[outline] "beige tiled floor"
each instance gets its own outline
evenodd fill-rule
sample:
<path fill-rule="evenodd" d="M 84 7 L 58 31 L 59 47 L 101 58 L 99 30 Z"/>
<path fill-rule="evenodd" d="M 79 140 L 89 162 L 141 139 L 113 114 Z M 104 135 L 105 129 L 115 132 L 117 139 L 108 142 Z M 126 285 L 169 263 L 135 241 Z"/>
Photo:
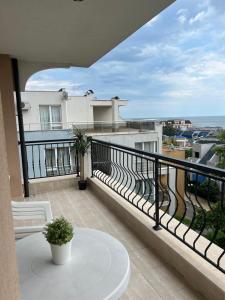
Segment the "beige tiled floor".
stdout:
<path fill-rule="evenodd" d="M 50 200 L 54 216 L 58 216 L 63 215 L 69 219 L 75 226 L 95 228 L 107 232 L 122 242 L 128 250 L 131 261 L 131 270 L 132 268 L 131 278 L 128 289 L 121 299 L 126 300 L 131 300 L 179 299 L 186 300 L 205 299 L 190 288 L 183 278 L 158 258 L 156 254 L 149 249 L 134 235 L 132 231 L 125 226 L 116 216 L 112 214 L 106 206 L 89 190 L 84 191 L 80 191 L 73 188 L 60 191 L 45 193 L 30 197 L 29 200 Z"/>

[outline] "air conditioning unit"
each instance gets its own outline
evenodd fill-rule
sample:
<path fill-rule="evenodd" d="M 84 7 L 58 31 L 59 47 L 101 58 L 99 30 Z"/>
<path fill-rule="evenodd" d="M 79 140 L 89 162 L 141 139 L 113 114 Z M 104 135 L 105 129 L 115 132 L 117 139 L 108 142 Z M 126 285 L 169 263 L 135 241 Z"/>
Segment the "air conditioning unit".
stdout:
<path fill-rule="evenodd" d="M 22 108 L 23 111 L 27 111 L 31 109 L 31 107 L 30 103 L 26 102 L 22 102 L 21 104 Z"/>

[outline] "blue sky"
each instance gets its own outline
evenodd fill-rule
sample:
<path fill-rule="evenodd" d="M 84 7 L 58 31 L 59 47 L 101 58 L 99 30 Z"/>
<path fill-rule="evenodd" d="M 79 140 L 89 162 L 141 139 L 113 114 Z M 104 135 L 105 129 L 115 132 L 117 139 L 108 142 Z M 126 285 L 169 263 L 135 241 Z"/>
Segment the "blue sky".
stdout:
<path fill-rule="evenodd" d="M 57 90 L 62 87 L 66 88 L 71 95 L 83 95 L 86 90 L 92 89 L 98 99 L 109 99 L 115 96 L 129 100 L 128 106 L 121 109 L 121 115 L 126 118 L 147 118 L 210 115 L 225 115 L 225 0 L 178 0 L 148 23 L 88 69 L 82 68 L 58 69 L 43 71 L 32 76 L 27 84 L 27 90 Z"/>

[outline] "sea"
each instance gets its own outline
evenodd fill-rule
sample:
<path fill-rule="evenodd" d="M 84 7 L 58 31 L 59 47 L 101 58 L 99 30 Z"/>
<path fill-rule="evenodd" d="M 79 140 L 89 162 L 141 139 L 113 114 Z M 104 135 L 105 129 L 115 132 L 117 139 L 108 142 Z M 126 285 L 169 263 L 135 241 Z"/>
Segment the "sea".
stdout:
<path fill-rule="evenodd" d="M 192 123 L 193 127 L 221 127 L 225 129 L 225 116 L 188 116 L 184 117 L 176 117 L 160 118 L 156 118 L 160 120 L 179 119 L 183 119 L 190 120 Z"/>

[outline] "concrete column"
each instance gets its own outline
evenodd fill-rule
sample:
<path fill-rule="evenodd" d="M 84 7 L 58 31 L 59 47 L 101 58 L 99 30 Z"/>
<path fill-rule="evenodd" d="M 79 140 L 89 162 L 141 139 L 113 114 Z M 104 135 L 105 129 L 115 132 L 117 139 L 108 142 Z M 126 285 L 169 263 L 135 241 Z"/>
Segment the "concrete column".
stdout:
<path fill-rule="evenodd" d="M 116 131 L 114 132 L 118 131 L 120 126 L 119 121 L 119 111 L 118 100 L 116 99 L 112 99 L 112 119 L 113 127 L 113 131 Z"/>
<path fill-rule="evenodd" d="M 116 99 L 112 99 L 112 120 L 113 122 L 117 122 L 119 121 L 118 112 L 119 108 L 118 107 L 118 100 Z"/>
<path fill-rule="evenodd" d="M 92 176 L 92 172 L 91 167 L 92 169 L 91 162 L 91 149 L 90 146 L 87 152 L 84 157 L 84 164 L 83 168 L 84 176 L 84 180 L 85 180 L 90 177 Z"/>
<path fill-rule="evenodd" d="M 1 93 L 0 96 L 0 160 L 0 201 L 0 239 L 1 243 L 0 250 L 0 299 L 11 300 L 20 300 L 19 289 L 17 269 L 16 263 L 15 242 L 13 227 L 13 223 L 11 211 L 11 203 L 10 186 L 9 181 L 7 160 L 6 147 L 6 141 L 5 136 L 3 115 L 2 108 Z"/>
<path fill-rule="evenodd" d="M 22 190 L 22 186 L 19 155 L 19 150 L 17 138 L 16 115 L 13 91 L 14 91 L 13 84 L 12 68 L 11 64 L 11 60 L 10 56 L 6 55 L 0 55 L 0 86 L 2 102 L 3 118 L 4 125 L 5 131 L 6 147 L 8 166 L 8 175 L 10 175 L 10 180 L 11 198 L 18 198 L 23 195 Z"/>

